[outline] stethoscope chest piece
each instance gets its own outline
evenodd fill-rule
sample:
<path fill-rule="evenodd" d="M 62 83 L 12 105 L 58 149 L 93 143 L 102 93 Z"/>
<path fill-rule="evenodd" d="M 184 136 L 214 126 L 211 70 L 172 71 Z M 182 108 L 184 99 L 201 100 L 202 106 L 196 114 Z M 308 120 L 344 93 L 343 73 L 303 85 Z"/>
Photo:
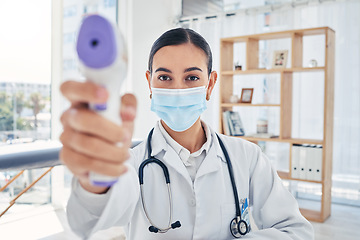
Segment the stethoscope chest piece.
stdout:
<path fill-rule="evenodd" d="M 243 220 L 238 217 L 236 217 L 231 221 L 230 226 L 230 231 L 235 238 L 239 238 L 247 233 L 248 233 L 248 224 Z"/>

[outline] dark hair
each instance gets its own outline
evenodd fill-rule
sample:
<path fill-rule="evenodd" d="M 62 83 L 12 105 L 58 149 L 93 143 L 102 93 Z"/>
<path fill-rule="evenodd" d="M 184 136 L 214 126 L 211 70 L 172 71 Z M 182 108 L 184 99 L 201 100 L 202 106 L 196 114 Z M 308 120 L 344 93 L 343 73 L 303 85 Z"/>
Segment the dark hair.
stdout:
<path fill-rule="evenodd" d="M 206 41 L 201 35 L 194 31 L 190 29 L 180 28 L 175 28 L 177 29 L 172 29 L 162 34 L 154 43 L 151 49 L 149 57 L 148 68 L 151 73 L 152 71 L 153 57 L 157 51 L 163 47 L 167 46 L 176 45 L 180 45 L 186 43 L 190 43 L 194 44 L 198 48 L 202 49 L 207 57 L 208 74 L 210 74 L 212 69 L 212 53 L 209 45 Z"/>

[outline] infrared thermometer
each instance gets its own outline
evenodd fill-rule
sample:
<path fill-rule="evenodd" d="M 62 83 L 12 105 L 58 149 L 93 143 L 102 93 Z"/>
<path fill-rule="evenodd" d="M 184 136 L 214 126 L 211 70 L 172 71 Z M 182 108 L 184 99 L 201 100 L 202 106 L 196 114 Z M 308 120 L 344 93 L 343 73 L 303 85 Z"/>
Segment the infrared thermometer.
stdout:
<path fill-rule="evenodd" d="M 106 88 L 109 94 L 108 102 L 101 104 L 89 104 L 89 108 L 106 118 L 117 124 L 121 125 L 120 110 L 120 88 L 127 74 L 127 54 L 124 40 L 119 30 L 110 22 L 105 18 L 99 15 L 95 14 L 84 18 L 79 30 L 76 46 L 76 50 L 78 55 L 80 71 L 87 80 L 93 82 Z M 92 185 L 99 186 L 110 186 L 117 182 L 118 178 L 114 177 L 106 176 L 90 172 L 90 181 Z"/>

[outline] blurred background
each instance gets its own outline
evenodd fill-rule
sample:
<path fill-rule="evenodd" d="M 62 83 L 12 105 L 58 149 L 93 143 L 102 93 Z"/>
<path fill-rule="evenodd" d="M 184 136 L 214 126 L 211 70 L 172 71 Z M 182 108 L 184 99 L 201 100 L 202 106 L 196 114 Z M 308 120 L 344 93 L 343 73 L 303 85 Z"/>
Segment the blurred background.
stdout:
<path fill-rule="evenodd" d="M 346 212 L 360 212 L 360 58 L 360 1 L 356 0 L 189 0 L 102 0 L 96 1 L 74 0 L 0 0 L 0 158 L 11 147 L 12 151 L 25 151 L 27 143 L 38 149 L 52 141 L 57 142 L 62 129 L 59 119 L 61 114 L 69 105 L 59 92 L 59 85 L 66 80 L 84 80 L 78 70 L 78 62 L 75 52 L 75 41 L 81 20 L 85 14 L 93 12 L 101 13 L 118 25 L 126 40 L 129 58 L 128 75 L 120 93 L 133 92 L 138 99 L 138 115 L 136 122 L 134 139 L 144 139 L 157 120 L 157 116 L 150 111 L 149 91 L 145 76 L 149 52 L 153 42 L 166 30 L 177 27 L 191 28 L 203 35 L 213 49 L 213 69 L 220 72 L 220 38 L 287 30 L 328 26 L 336 32 L 333 157 L 332 202 L 338 209 L 326 223 L 330 224 L 341 223 L 346 217 Z M 66 222 L 65 209 L 70 190 L 71 174 L 64 166 L 57 166 L 25 193 L 7 213 L 0 218 L 0 239 L 76 239 Z M 298 73 L 294 75 L 295 87 L 299 90 L 292 101 L 295 109 L 292 128 L 293 137 L 320 139 L 323 133 L 322 121 L 324 109 L 321 104 L 313 105 L 324 97 L 317 89 L 324 87 L 324 82 L 313 80 L 325 77 L 322 72 L 314 74 Z M 299 201 L 300 205 L 320 207 L 321 184 L 284 180 L 284 183 Z M 10 201 L 43 173 L 44 169 L 27 170 L 8 187 L 0 192 L 0 212 L 6 209 Z M 247 86 L 263 89 L 267 94 L 268 101 L 279 101 L 279 76 L 272 74 L 266 76 L 259 74 L 246 77 Z M 252 108 L 243 122 L 247 132 L 257 132 L 255 123 L 260 116 L 267 115 L 270 127 L 276 134 L 279 130 L 279 109 L 258 108 L 255 113 Z M 263 149 L 277 169 L 289 169 L 289 146 L 283 143 L 263 142 Z M 213 129 L 219 130 L 219 116 L 220 92 L 217 84 L 207 110 L 202 117 Z M 268 68 L 272 59 L 271 51 L 280 47 L 286 48 L 292 44 L 285 40 L 276 42 L 266 41 L 260 42 L 260 63 L 262 68 Z M 303 55 L 304 66 L 313 58 L 324 59 L 324 51 L 320 51 L 324 38 L 316 38 L 303 41 L 309 56 Z M 0 171 L 0 189 L 21 171 Z M 337 235 L 324 233 L 323 226 L 315 224 L 318 239 L 339 239 Z M 245 50 L 239 43 L 233 50 L 239 53 L 238 58 L 234 59 L 234 64 L 244 65 L 245 60 L 239 54 Z M 351 222 L 347 223 L 349 236 L 355 235 L 355 224 L 360 218 L 358 213 Z M 121 239 L 120 234 L 102 233 L 93 239 Z M 262 101 L 263 95 L 254 94 L 253 101 Z M 243 85 L 234 85 L 235 91 L 240 92 Z M 341 206 L 350 207 L 343 210 Z M 319 60 L 320 66 L 325 64 Z"/>

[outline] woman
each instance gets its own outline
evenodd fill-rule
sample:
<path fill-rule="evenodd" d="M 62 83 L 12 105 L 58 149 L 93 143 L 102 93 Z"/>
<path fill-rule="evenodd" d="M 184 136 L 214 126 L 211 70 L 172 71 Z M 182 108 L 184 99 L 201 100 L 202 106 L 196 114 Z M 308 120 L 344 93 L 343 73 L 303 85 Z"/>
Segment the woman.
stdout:
<path fill-rule="evenodd" d="M 74 174 L 72 193 L 68 205 L 68 218 L 73 230 L 79 235 L 86 237 L 99 230 L 116 225 L 124 226 L 128 239 L 231 239 L 235 237 L 273 239 L 313 239 L 312 225 L 301 216 L 296 201 L 283 185 L 267 159 L 256 145 L 240 139 L 217 134 L 204 122 L 200 120 L 200 115 L 205 109 L 217 79 L 217 73 L 212 70 L 212 59 L 210 47 L 202 37 L 192 30 L 179 28 L 164 33 L 154 44 L 151 50 L 148 69 L 146 76 L 149 86 L 152 104 L 151 108 L 161 119 L 155 126 L 148 139 L 133 149 L 129 150 L 134 123 L 136 104 L 134 95 L 125 95 L 122 99 L 121 115 L 123 122 L 122 126 L 118 126 L 88 110 L 86 106 L 88 102 L 101 103 L 107 100 L 106 90 L 89 82 L 82 83 L 69 81 L 61 86 L 62 94 L 71 101 L 72 105 L 63 115 L 61 120 L 65 130 L 60 138 L 64 146 L 60 156 L 62 160 Z M 167 167 L 171 182 L 172 212 L 169 208 L 168 191 L 164 182 L 163 170 L 156 164 L 152 163 L 143 168 L 143 198 L 140 197 L 138 172 L 140 165 L 149 157 L 156 157 Z M 120 176 L 119 181 L 109 188 L 89 185 L 88 175 L 90 171 L 111 176 Z M 252 231 L 247 203 L 259 231 Z M 228 154 L 233 170 L 234 186 L 231 181 L 228 159 Z M 174 227 L 164 233 L 157 228 L 167 228 L 172 222 Z M 117 146 L 116 142 L 123 142 L 122 148 Z M 240 203 L 236 204 L 235 195 L 237 195 Z M 240 228 L 235 224 L 242 222 Z M 238 218 L 238 210 L 242 216 Z M 142 198 L 146 205 L 144 209 Z"/>

